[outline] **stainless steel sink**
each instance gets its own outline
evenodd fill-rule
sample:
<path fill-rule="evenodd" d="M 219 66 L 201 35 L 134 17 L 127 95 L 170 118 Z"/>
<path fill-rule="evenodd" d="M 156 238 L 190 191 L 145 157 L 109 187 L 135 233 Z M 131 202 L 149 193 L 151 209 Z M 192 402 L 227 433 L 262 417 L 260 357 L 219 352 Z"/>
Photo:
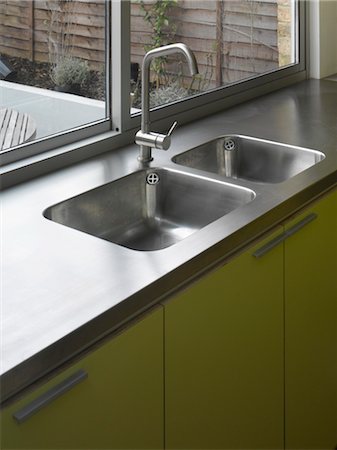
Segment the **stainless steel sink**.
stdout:
<path fill-rule="evenodd" d="M 171 160 L 180 165 L 218 174 L 224 176 L 263 183 L 280 183 L 290 178 L 323 160 L 325 156 L 322 152 L 246 136 L 236 135 L 229 135 L 220 137 L 207 143 L 194 148 L 176 156 Z"/>
<path fill-rule="evenodd" d="M 255 199 L 255 193 L 250 189 L 210 179 L 206 177 L 167 169 L 150 169 L 142 170 L 64 201 L 48 208 L 43 212 L 46 218 L 64 225 L 135 250 L 156 250 L 168 247 L 176 243 L 237 208 Z"/>

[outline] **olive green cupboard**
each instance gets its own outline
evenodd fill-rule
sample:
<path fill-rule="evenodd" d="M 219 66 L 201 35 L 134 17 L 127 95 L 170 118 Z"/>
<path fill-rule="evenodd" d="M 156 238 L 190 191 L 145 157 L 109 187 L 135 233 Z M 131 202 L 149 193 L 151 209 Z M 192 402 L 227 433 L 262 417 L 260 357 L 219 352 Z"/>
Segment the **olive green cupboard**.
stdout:
<path fill-rule="evenodd" d="M 278 247 L 258 260 L 251 255 L 256 249 L 251 249 L 199 282 L 165 306 L 166 426 L 166 449 L 283 449 L 284 386 L 283 377 L 283 305 L 282 248 Z"/>
<path fill-rule="evenodd" d="M 286 442 L 286 449 L 334 449 L 337 445 L 337 191 L 318 202 L 302 215 L 286 225 L 287 230 L 310 217 L 314 219 L 300 230 L 285 241 L 285 344 Z"/>
<path fill-rule="evenodd" d="M 41 449 L 45 450 L 76 449 L 163 449 L 163 312 L 161 307 L 108 342 L 36 391 L 4 410 L 1 425 L 1 449 Z M 88 375 L 70 390 L 19 424 L 13 417 L 13 414 L 21 416 L 22 409 L 38 397 L 51 390 L 60 383 L 80 373 Z"/>
<path fill-rule="evenodd" d="M 332 450 L 337 443 L 337 190 L 312 205 L 302 214 L 295 217 L 261 242 L 237 256 L 226 264 L 198 281 L 174 298 L 159 306 L 139 321 L 105 343 L 43 386 L 3 410 L 1 422 L 1 449 L 180 449 L 237 449 L 300 450 L 309 449 Z M 70 381 L 74 386 L 31 416 L 26 406 Z"/>
<path fill-rule="evenodd" d="M 250 249 L 167 303 L 165 307 L 165 385 L 166 449 L 284 449 L 295 450 L 311 449 L 330 450 L 337 447 L 337 191 L 311 206 L 306 212 L 290 221 L 280 230 L 254 248 Z"/>

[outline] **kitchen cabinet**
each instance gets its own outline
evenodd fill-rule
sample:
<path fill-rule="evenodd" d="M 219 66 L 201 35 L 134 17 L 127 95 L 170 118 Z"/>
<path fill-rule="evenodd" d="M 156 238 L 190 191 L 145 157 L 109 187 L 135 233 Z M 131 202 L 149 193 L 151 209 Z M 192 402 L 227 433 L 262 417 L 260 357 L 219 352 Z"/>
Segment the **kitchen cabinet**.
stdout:
<path fill-rule="evenodd" d="M 199 281 L 165 305 L 165 385 L 166 449 L 283 449 L 284 434 L 283 419 L 284 414 L 283 349 L 284 342 L 283 325 L 283 250 L 279 245 L 259 260 L 253 257 L 255 248 L 250 249 L 219 269 Z"/>
<path fill-rule="evenodd" d="M 337 443 L 337 190 L 312 205 L 303 213 L 280 227 L 271 235 L 196 282 L 136 323 L 110 339 L 45 384 L 3 409 L 1 419 L 1 449 L 8 449 L 162 449 L 285 449 L 289 450 L 332 449 Z M 54 400 L 31 416 L 27 405 L 37 406 L 37 399 L 48 399 L 51 394 Z M 56 390 L 66 391 L 59 397 Z"/>
<path fill-rule="evenodd" d="M 300 224 L 308 223 L 295 234 L 291 235 L 285 242 L 285 371 L 286 449 L 332 449 L 337 447 L 337 190 L 312 206 L 303 214 L 297 217 L 286 225 L 287 231 Z"/>
<path fill-rule="evenodd" d="M 165 305 L 165 389 L 166 449 L 284 449 L 293 450 L 316 449 L 331 449 L 337 446 L 337 210 L 337 192 L 335 191 L 312 205 L 302 214 L 289 221 L 272 236 L 234 259 L 224 266 L 196 283 Z"/>
<path fill-rule="evenodd" d="M 45 384 L 2 411 L 1 426 L 1 449 L 142 449 L 163 449 L 163 309 L 159 307 L 147 316 L 102 345 Z M 29 414 L 27 406 L 34 402 L 35 406 L 41 396 L 55 394 L 55 386 L 66 392 L 25 420 L 25 414 Z M 67 392 L 67 383 L 74 384 Z M 18 423 L 13 415 L 22 422 Z"/>

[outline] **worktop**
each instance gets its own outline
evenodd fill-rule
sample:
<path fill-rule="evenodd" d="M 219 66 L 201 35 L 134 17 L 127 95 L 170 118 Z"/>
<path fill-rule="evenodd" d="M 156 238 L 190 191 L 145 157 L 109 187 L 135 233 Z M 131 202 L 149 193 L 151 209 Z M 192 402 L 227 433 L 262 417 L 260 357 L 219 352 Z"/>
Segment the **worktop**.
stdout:
<path fill-rule="evenodd" d="M 178 290 L 187 283 L 225 260 L 256 239 L 271 231 L 274 227 L 337 184 L 337 82 L 310 80 L 294 85 L 181 127 L 175 131 L 169 152 L 153 151 L 154 158 L 149 167 L 169 167 L 185 171 L 170 160 L 173 156 L 224 134 L 238 134 L 256 137 L 322 151 L 327 157 L 318 164 L 284 182 L 265 186 L 263 195 L 259 195 L 251 202 L 219 219 L 171 247 L 149 252 L 131 250 L 48 220 L 42 215 L 45 208 L 138 170 L 138 146 L 131 145 L 24 183 L 5 190 L 2 195 L 2 319 L 2 365 L 1 369 L 2 401 L 6 400 L 41 377 L 87 349 L 93 344 Z M 245 186 L 255 190 L 257 183 L 245 182 Z M 233 184 L 242 185 L 238 179 Z"/>

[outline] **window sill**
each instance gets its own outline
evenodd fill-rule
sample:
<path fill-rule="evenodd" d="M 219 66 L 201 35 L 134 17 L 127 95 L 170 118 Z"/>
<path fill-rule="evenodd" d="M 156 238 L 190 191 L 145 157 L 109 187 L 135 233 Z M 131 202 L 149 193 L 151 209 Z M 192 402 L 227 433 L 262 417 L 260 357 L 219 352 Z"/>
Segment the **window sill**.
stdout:
<path fill-rule="evenodd" d="M 139 128 L 139 117 L 133 117 L 129 131 L 118 132 L 112 131 L 106 132 L 77 141 L 21 160 L 4 165 L 0 168 L 1 188 L 4 189 L 79 162 L 133 143 L 135 134 Z M 229 108 L 244 102 L 261 96 L 306 79 L 306 71 L 300 71 L 283 78 L 269 81 L 262 85 L 238 92 L 224 98 L 217 98 L 215 93 L 213 101 L 207 104 L 207 109 L 203 104 L 196 105 L 186 111 L 180 111 L 181 105 L 172 105 L 158 111 L 154 111 L 151 115 L 153 127 L 158 131 L 162 131 L 171 125 L 173 119 L 178 121 L 179 125 L 194 121 Z"/>
<path fill-rule="evenodd" d="M 0 168 L 1 186 L 2 189 L 24 182 L 41 175 L 46 174 L 81 161 L 122 146 L 126 144 L 121 140 L 126 137 L 117 132 L 105 132 L 100 134 L 60 147 L 4 165 Z"/>

